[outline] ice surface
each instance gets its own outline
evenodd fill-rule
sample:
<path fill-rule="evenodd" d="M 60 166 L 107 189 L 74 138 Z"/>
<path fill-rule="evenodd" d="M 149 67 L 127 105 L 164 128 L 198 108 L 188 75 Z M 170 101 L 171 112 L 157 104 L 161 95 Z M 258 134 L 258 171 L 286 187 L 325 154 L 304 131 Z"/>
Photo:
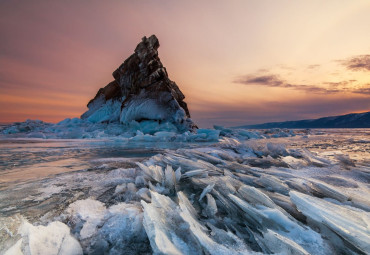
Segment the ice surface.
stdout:
<path fill-rule="evenodd" d="M 121 104 L 119 101 L 115 101 L 111 99 L 112 100 L 109 100 L 102 106 L 97 110 L 92 113 L 87 119 L 90 122 L 94 123 L 111 122 L 116 122 L 119 120 L 121 108 Z"/>
<path fill-rule="evenodd" d="M 85 112 L 82 116 L 83 119 L 88 118 L 90 116 L 106 102 L 104 95 L 100 94 L 99 97 L 94 100 L 90 102 L 89 102 L 88 106 L 89 110 Z"/>
<path fill-rule="evenodd" d="M 120 121 L 123 123 L 127 123 L 133 120 L 146 119 L 159 120 L 163 120 L 171 118 L 174 114 L 173 109 L 167 109 L 165 105 L 158 104 L 158 100 L 152 99 L 142 98 L 144 99 L 131 100 L 129 104 L 124 107 L 121 114 Z M 185 116 L 185 113 L 182 114 Z"/>
<path fill-rule="evenodd" d="M 82 249 L 78 241 L 70 234 L 70 230 L 68 226 L 61 222 L 56 221 L 51 223 L 46 226 L 34 226 L 25 220 L 24 220 L 22 224 L 19 229 L 19 234 L 21 235 L 21 239 L 13 246 L 5 252 L 6 255 L 17 254 L 47 254 L 54 255 L 60 254 L 69 255 L 76 254 L 74 255 L 83 254 Z"/>
<path fill-rule="evenodd" d="M 195 238 L 191 235 L 189 235 L 189 226 L 184 221 L 179 214 L 177 206 L 169 197 L 159 194 L 155 192 L 151 192 L 152 202 L 149 204 L 142 202 L 144 210 L 144 226 L 152 247 L 154 254 L 202 254 L 202 250 Z"/>
<path fill-rule="evenodd" d="M 208 185 L 202 192 L 200 196 L 199 201 L 203 199 L 203 197 L 213 189 L 215 185 L 215 183 Z"/>
<path fill-rule="evenodd" d="M 97 101 L 96 110 L 85 112 L 85 119 L 74 118 L 72 119 L 68 118 L 55 124 L 45 122 L 38 120 L 28 120 L 24 122 L 17 122 L 3 128 L 0 132 L 0 137 L 25 138 L 33 138 L 52 139 L 56 138 L 69 139 L 114 138 L 123 138 L 135 141 L 153 142 L 160 141 L 207 142 L 216 142 L 222 137 L 234 137 L 242 140 L 292 136 L 294 132 L 290 130 L 273 130 L 263 134 L 258 131 L 249 131 L 241 129 L 234 129 L 229 132 L 223 130 L 229 130 L 218 126 L 217 129 L 198 129 L 193 133 L 188 131 L 187 124 L 185 120 L 185 112 L 181 109 L 174 113 L 156 108 L 161 107 L 145 98 L 144 102 L 132 101 L 138 103 L 140 107 L 126 107 L 120 112 L 121 107 L 118 101 L 109 100 L 103 105 L 99 105 Z M 117 121 L 119 117 L 124 124 L 119 124 Z M 167 116 L 162 116 L 165 112 Z"/>
<path fill-rule="evenodd" d="M 196 133 L 180 133 L 167 124 L 156 122 L 134 122 L 127 126 L 112 124 L 86 122 L 79 119 L 68 119 L 56 124 L 30 121 L 7 127 L 8 137 L 41 133 L 46 137 L 70 135 L 96 137 L 119 137 L 115 143 L 100 141 L 106 145 L 96 151 L 90 148 L 92 141 L 82 142 L 77 146 L 70 143 L 62 145 L 51 142 L 43 147 L 24 147 L 19 141 L 8 148 L 9 152 L 3 149 L 0 156 L 10 162 L 2 166 L 3 176 L 8 176 L 14 167 L 14 173 L 24 173 L 23 168 L 29 164 L 36 172 L 41 170 L 40 156 L 47 168 L 56 168 L 55 159 L 61 157 L 79 158 L 83 163 L 79 169 L 69 165 L 75 172 L 60 172 L 56 175 L 13 185 L 3 180 L 0 195 L 0 246 L 5 247 L 1 252 L 11 254 L 27 254 L 25 249 L 50 249 L 51 253 L 55 247 L 64 247 L 66 239 L 71 244 L 67 247 L 86 254 L 369 254 L 370 177 L 369 144 L 363 141 L 363 134 L 321 130 L 310 133 L 309 137 L 301 137 L 308 132 L 281 130 L 269 130 L 255 131 L 239 129 L 230 129 L 217 126 L 213 129 L 200 130 Z M 129 146 L 129 140 L 146 156 L 127 158 L 119 146 Z M 30 222 L 20 224 L 15 216 L 21 214 Z M 154 149 L 159 141 L 165 141 L 166 149 Z M 173 148 L 168 147 L 176 141 L 187 142 Z M 27 161 L 13 161 L 12 154 Z M 49 236 L 54 241 L 52 246 L 44 239 Z M 23 164 L 22 168 L 12 166 L 12 162 Z M 31 236 L 37 237 L 38 242 L 32 242 Z"/>
<path fill-rule="evenodd" d="M 77 224 L 83 221 L 83 224 L 79 234 L 81 239 L 90 238 L 96 231 L 97 226 L 101 223 L 102 219 L 103 219 L 106 208 L 105 208 L 104 204 L 98 201 L 90 199 L 82 200 L 77 201 L 69 206 L 66 213 L 72 216 L 71 220 Z"/>
<path fill-rule="evenodd" d="M 79 200 L 71 204 L 66 210 L 62 216 L 68 220 L 74 234 L 83 245 L 84 253 L 103 254 L 119 254 L 125 251 L 125 254 L 134 254 L 139 251 L 147 249 L 146 243 L 147 239 L 142 225 L 143 216 L 141 207 L 137 204 L 119 203 L 108 208 L 102 203 L 90 198 L 83 200 Z"/>
<path fill-rule="evenodd" d="M 353 208 L 341 206 L 330 202 L 293 191 L 291 191 L 290 196 L 293 202 L 302 213 L 313 221 L 318 225 L 322 224 L 351 244 L 359 250 L 357 252 L 369 253 L 370 249 L 370 216 L 368 212 L 363 211 Z"/>

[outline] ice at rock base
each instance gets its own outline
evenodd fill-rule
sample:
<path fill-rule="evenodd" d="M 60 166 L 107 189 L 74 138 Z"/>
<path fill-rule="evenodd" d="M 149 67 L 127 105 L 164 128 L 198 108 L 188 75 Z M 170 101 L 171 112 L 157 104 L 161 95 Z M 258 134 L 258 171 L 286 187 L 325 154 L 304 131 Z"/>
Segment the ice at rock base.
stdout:
<path fill-rule="evenodd" d="M 38 201 L 76 189 L 84 190 L 84 197 L 71 200 L 61 212 L 42 215 L 31 224 L 23 220 L 13 233 L 12 245 L 7 245 L 6 254 L 122 254 L 316 254 L 369 254 L 370 248 L 370 195 L 368 158 L 354 160 L 346 154 L 331 155 L 327 152 L 316 152 L 301 148 L 290 148 L 268 141 L 271 135 L 285 136 L 300 135 L 299 131 L 271 130 L 267 132 L 263 131 L 238 130 L 216 127 L 216 129 L 201 130 L 196 134 L 190 134 L 206 141 L 208 136 L 215 141 L 212 145 L 199 143 L 195 148 L 167 150 L 135 164 L 129 168 L 122 166 L 102 171 L 103 165 L 96 171 L 69 173 L 47 181 L 47 188 L 39 187 Z M 44 125 L 43 129 L 73 126 L 83 127 L 86 123 L 75 120 L 69 120 L 55 125 L 29 122 L 27 126 L 35 125 L 30 129 Z M 158 131 L 162 133 L 151 135 L 137 132 L 131 139 L 150 139 L 145 137 L 167 137 L 173 131 Z M 2 131 L 18 130 L 26 127 L 21 125 L 15 125 Z M 332 140 L 333 147 L 339 146 Z M 256 143 L 249 143 L 253 138 Z"/>
<path fill-rule="evenodd" d="M 32 138 L 55 139 L 89 139 L 104 138 L 119 139 L 123 141 L 156 141 L 205 142 L 212 142 L 217 141 L 222 137 L 233 137 L 240 140 L 272 138 L 281 137 L 291 137 L 296 135 L 292 130 L 273 129 L 265 132 L 240 129 L 229 129 L 218 126 L 212 129 L 196 129 L 192 132 L 180 129 L 171 122 L 164 122 L 149 120 L 137 122 L 138 121 L 132 121 L 127 124 L 111 123 L 103 123 L 95 121 L 95 115 L 93 115 L 91 120 L 84 120 L 77 118 L 72 119 L 68 118 L 55 124 L 51 123 L 47 123 L 39 120 L 28 120 L 24 122 L 17 122 L 0 129 L 0 138 Z M 99 115 L 99 111 L 94 113 Z"/>

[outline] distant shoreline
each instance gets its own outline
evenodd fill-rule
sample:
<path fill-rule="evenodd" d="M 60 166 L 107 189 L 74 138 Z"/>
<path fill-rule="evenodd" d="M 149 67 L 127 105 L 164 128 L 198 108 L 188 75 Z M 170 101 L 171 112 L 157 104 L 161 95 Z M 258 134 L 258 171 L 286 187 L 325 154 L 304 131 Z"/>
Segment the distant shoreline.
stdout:
<path fill-rule="evenodd" d="M 275 122 L 271 122 L 259 124 L 251 125 L 242 125 L 233 128 L 261 129 L 279 128 L 298 129 L 322 129 L 345 128 L 370 128 L 370 112 L 363 112 L 361 113 L 353 113 L 344 115 L 324 117 L 315 119 L 298 120 L 294 121 Z"/>

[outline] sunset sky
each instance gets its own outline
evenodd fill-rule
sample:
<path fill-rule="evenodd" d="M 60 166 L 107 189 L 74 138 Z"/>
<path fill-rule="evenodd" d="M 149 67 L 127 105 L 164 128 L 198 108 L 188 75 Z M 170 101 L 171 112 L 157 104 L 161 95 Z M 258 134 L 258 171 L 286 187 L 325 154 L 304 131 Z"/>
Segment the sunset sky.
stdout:
<path fill-rule="evenodd" d="M 98 89 L 113 80 L 112 73 L 133 51 L 144 35 L 156 34 L 160 42 L 159 55 L 172 80 L 176 82 L 185 95 L 193 119 L 203 128 L 218 124 L 229 126 L 276 121 L 303 119 L 357 112 L 370 111 L 370 1 L 245 1 L 210 1 L 95 1 L 91 0 L 41 1 L 10 1 L 0 1 L 0 122 L 23 121 L 27 119 L 39 119 L 55 123 L 67 117 L 79 117 L 86 109 L 87 102 L 94 97 Z"/>

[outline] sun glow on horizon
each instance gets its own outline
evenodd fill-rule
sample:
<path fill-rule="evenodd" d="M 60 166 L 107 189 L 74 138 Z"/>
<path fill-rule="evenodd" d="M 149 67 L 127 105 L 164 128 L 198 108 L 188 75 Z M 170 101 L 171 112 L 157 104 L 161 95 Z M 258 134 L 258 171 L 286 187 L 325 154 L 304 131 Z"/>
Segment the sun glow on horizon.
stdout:
<path fill-rule="evenodd" d="M 237 1 L 229 2 L 163 1 L 156 3 L 145 1 L 135 2 L 91 1 L 88 6 L 83 2 L 50 2 L 38 1 L 20 3 L 0 2 L 0 28 L 4 37 L 0 44 L 0 122 L 21 121 L 33 119 L 56 122 L 67 117 L 78 117 L 87 109 L 86 105 L 99 89 L 113 80 L 111 73 L 128 57 L 132 54 L 141 37 L 156 34 L 160 41 L 159 56 L 167 69 L 170 79 L 176 82 L 184 93 L 191 113 L 196 123 L 203 127 L 219 124 L 230 126 L 336 115 L 370 110 L 370 56 L 370 35 L 367 31 L 370 23 L 370 3 L 366 1 L 349 2 L 345 1 L 303 1 L 297 2 Z"/>

